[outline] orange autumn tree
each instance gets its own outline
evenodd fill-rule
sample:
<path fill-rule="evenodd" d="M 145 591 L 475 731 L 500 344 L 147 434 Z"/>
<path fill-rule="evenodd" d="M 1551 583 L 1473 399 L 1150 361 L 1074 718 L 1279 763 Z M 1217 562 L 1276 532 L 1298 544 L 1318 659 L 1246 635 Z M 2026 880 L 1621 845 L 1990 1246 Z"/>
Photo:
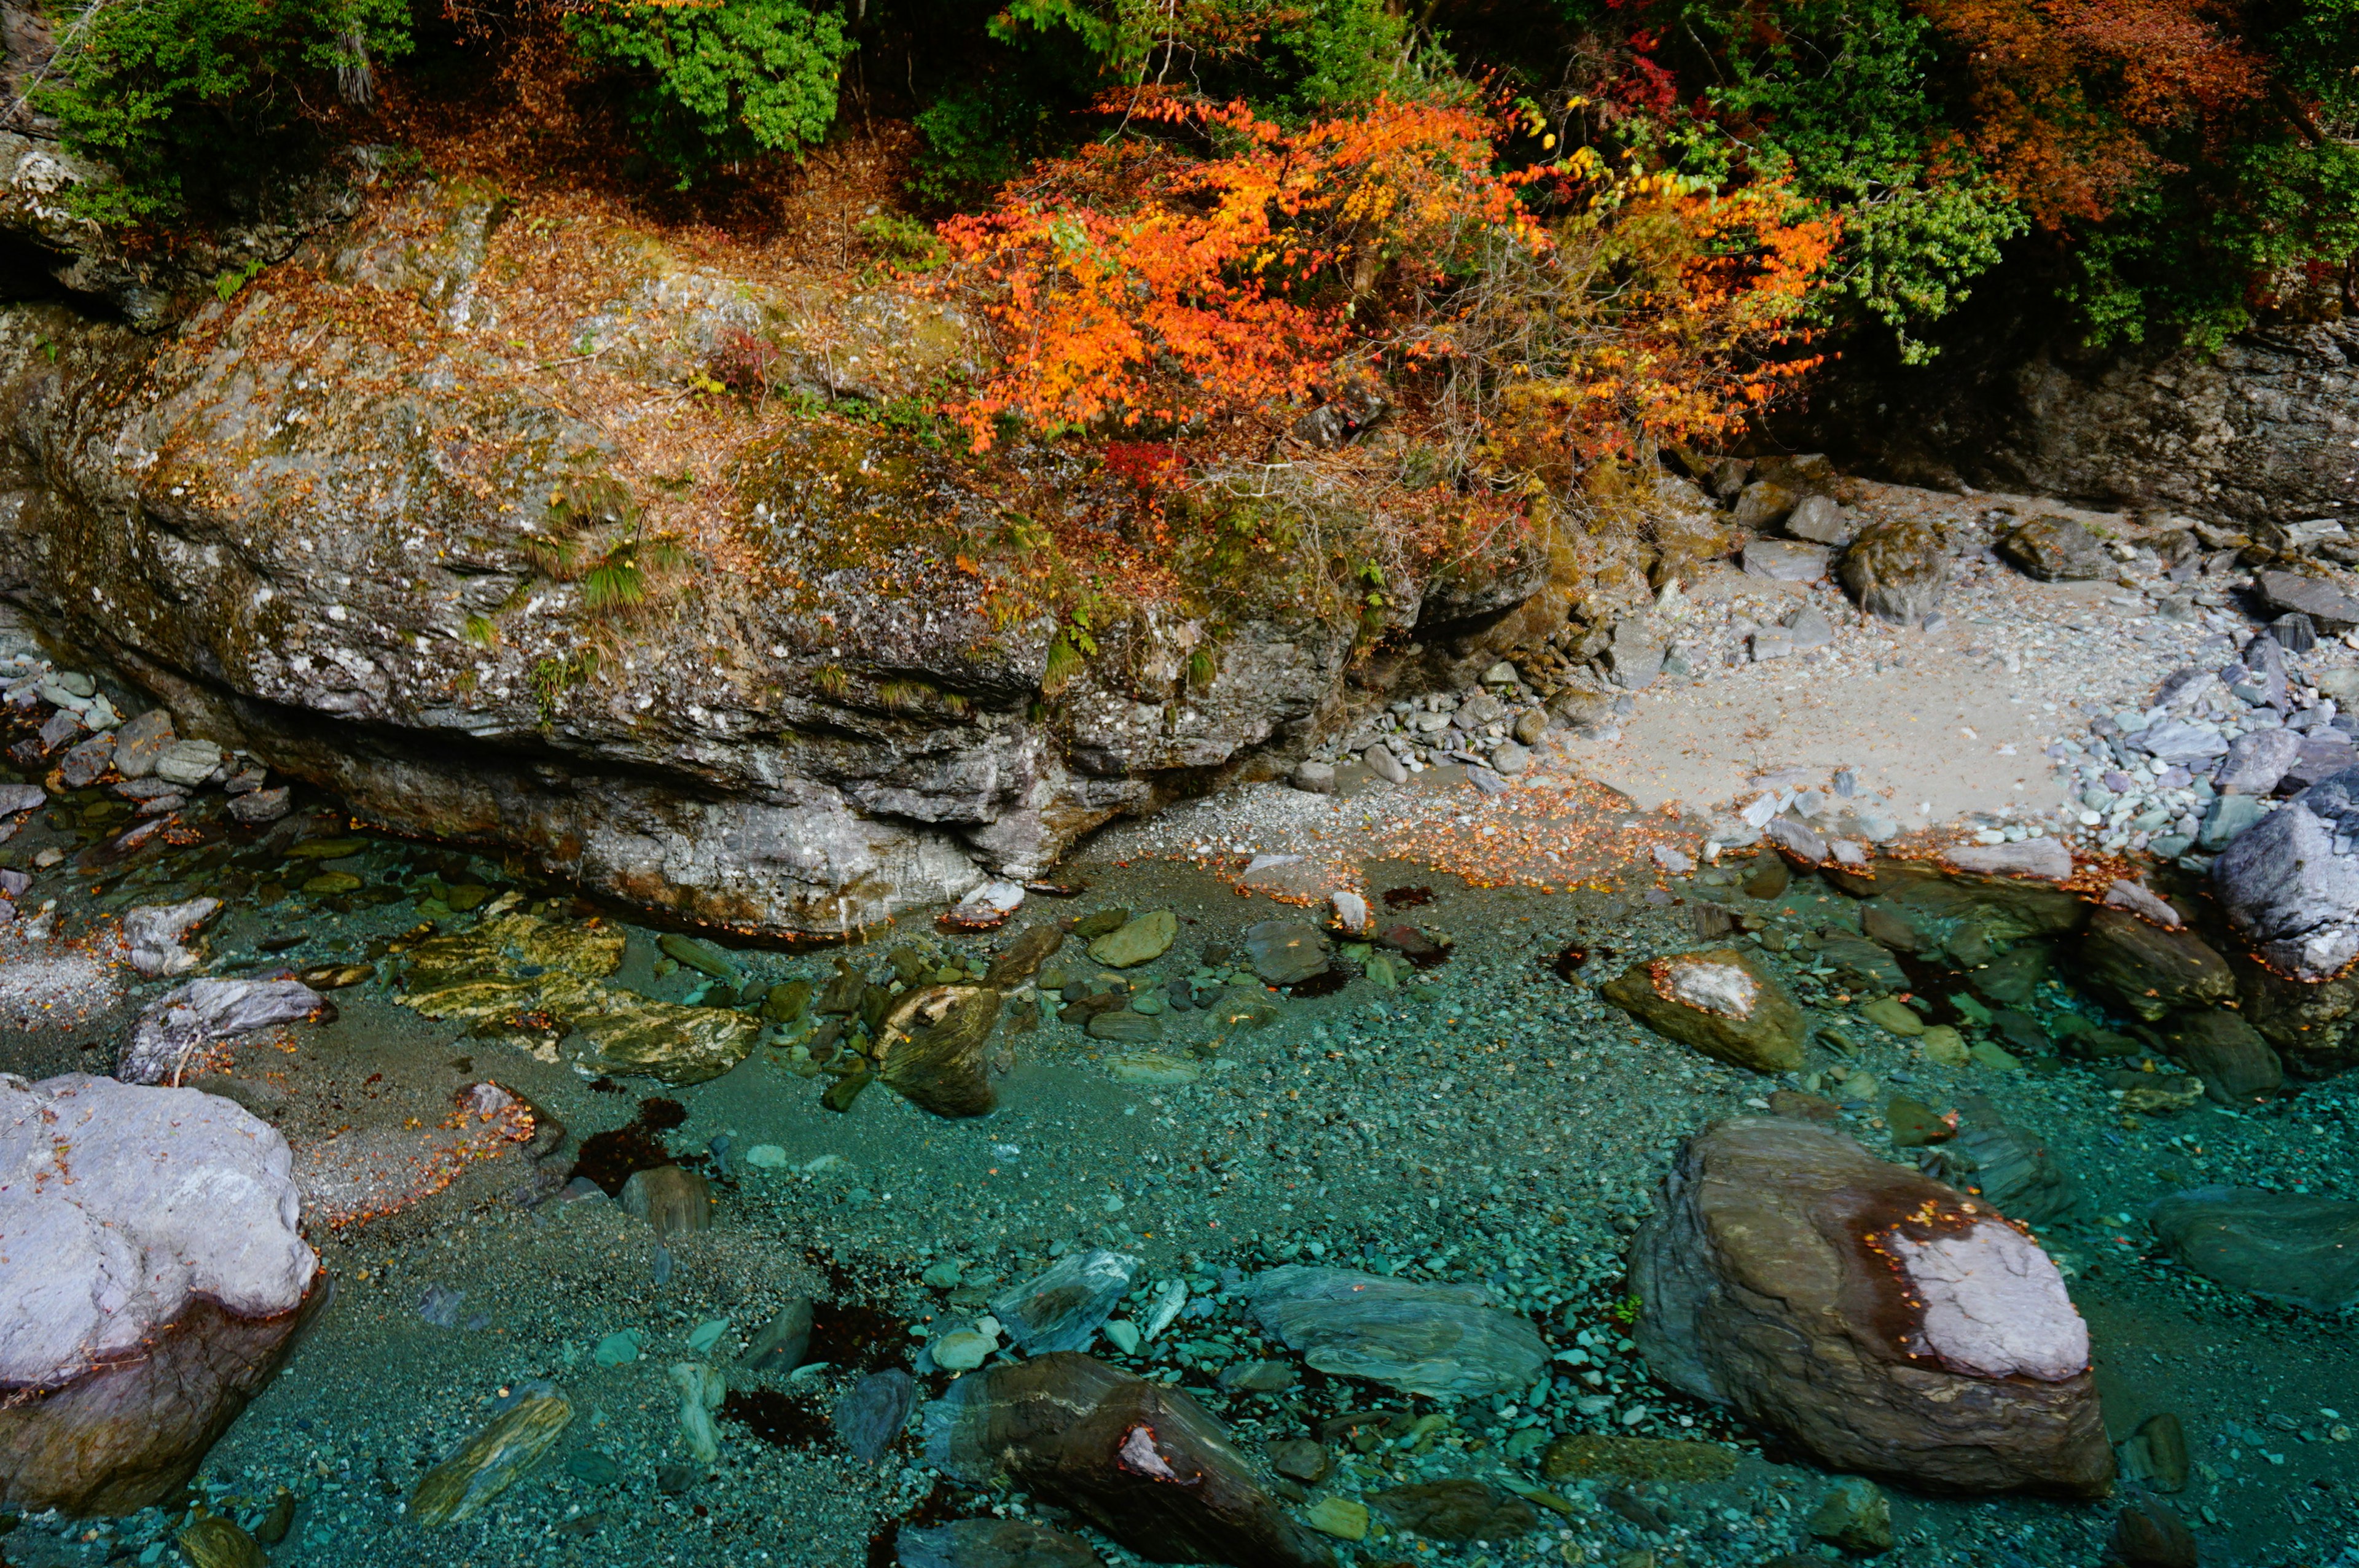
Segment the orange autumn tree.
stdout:
<path fill-rule="evenodd" d="M 1287 128 L 1248 109 L 1158 92 L 1103 101 L 1100 110 L 1125 116 L 1118 132 L 1069 158 L 1045 162 L 1006 188 L 992 209 L 940 226 L 967 279 L 986 288 L 998 362 L 956 414 L 980 450 L 1006 416 L 1045 428 L 1190 425 L 1217 446 L 1230 430 L 1257 440 L 1326 388 L 1377 377 L 1402 417 L 1451 453 L 1453 472 L 1495 492 L 1568 482 L 1590 464 L 1653 444 L 1720 437 L 1792 379 L 1802 362 L 1785 352 L 1833 242 L 1833 228 L 1774 185 L 1722 193 L 1680 177 L 1610 168 L 1591 150 L 1511 168 L 1501 150 L 1532 127 L 1462 104 L 1380 100 L 1362 114 Z"/>

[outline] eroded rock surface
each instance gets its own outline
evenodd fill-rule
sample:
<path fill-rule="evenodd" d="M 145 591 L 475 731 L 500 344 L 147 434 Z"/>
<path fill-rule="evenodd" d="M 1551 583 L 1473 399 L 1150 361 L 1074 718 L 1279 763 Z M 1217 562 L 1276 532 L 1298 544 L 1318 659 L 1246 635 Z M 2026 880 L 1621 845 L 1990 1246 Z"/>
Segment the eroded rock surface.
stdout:
<path fill-rule="evenodd" d="M 1636 1336 L 1657 1378 L 1784 1433 L 1832 1467 L 1950 1492 L 2029 1490 L 2081 1497 L 2102 1495 L 2114 1468 L 2089 1368 L 2089 1336 L 2051 1260 L 1994 1209 L 1930 1179 L 1872 1158 L 1847 1136 L 1797 1119 L 1747 1117 L 1716 1123 L 1689 1141 L 1666 1185 L 1663 1208 L 1642 1229 L 1631 1251 L 1631 1287 L 1643 1303 Z"/>
<path fill-rule="evenodd" d="M 1021 598 L 1033 543 L 968 465 L 878 426 L 808 416 L 769 420 L 700 478 L 695 505 L 679 507 L 680 562 L 657 569 L 649 545 L 668 493 L 647 476 L 640 408 L 675 405 L 734 332 L 766 335 L 787 384 L 875 402 L 912 396 L 968 361 L 967 323 L 944 302 L 886 287 L 846 298 L 752 284 L 678 261 L 641 234 L 568 235 L 613 290 L 566 332 L 604 390 L 568 385 L 506 329 L 502 293 L 540 257 L 500 193 L 461 182 L 377 190 L 353 223 L 280 230 L 245 259 L 286 262 L 179 319 L 155 299 L 141 331 L 44 303 L 0 320 L 0 591 L 169 706 L 186 731 L 239 749 L 402 831 L 525 853 L 554 875 L 707 924 L 768 932 L 836 932 L 1039 871 L 1087 830 L 1304 746 L 1340 715 L 1356 627 L 1301 611 L 1284 593 L 1206 579 L 1183 601 L 1136 607 L 1102 621 L 1077 659 L 1051 612 Z M 1401 630 L 1457 635 L 1521 603 L 1547 570 L 1536 551 L 1455 560 L 1438 580 L 1388 582 L 1386 614 Z M 405 324 L 375 335 L 345 308 L 354 298 Z M 86 289 L 111 298 L 151 284 L 109 273 Z M 617 608 L 618 568 L 646 610 Z M 19 198 L 38 185 L 18 148 Z"/>

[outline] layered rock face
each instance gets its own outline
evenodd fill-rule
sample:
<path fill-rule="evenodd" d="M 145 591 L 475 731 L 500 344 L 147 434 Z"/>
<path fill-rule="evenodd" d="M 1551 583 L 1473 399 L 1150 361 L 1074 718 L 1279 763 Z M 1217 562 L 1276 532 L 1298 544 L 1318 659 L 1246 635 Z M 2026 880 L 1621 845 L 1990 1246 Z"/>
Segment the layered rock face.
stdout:
<path fill-rule="evenodd" d="M 59 1508 L 76 1515 L 129 1512 L 172 1496 L 290 1348 L 318 1270 L 316 1257 L 296 1230 L 300 1203 L 280 1134 L 228 1100 L 188 1089 L 136 1087 L 71 1074 L 34 1084 L 0 1075 L 0 1230 L 9 1243 L 0 1258 L 0 1500 L 28 1509 Z"/>
<path fill-rule="evenodd" d="M 1337 710 L 1356 631 L 1260 600 L 1158 599 L 1101 611 L 1079 647 L 1027 592 L 1049 534 L 967 465 L 879 423 L 769 411 L 735 426 L 679 424 L 682 400 L 721 395 L 708 373 L 728 346 L 759 341 L 767 384 L 864 408 L 907 403 L 967 360 L 966 323 L 947 304 L 884 289 L 849 298 L 716 275 L 619 229 L 560 242 L 525 232 L 497 192 L 429 185 L 374 194 L 356 222 L 318 227 L 279 266 L 158 331 L 140 332 L 58 302 L 0 316 L 0 593 L 172 707 L 185 729 L 241 748 L 397 830 L 525 852 L 554 875 L 697 921 L 774 934 L 834 932 L 1042 869 L 1083 831 L 1307 742 Z M 1545 566 L 1522 557 L 1497 570 L 1458 562 L 1444 584 L 1387 583 L 1395 628 L 1419 633 L 1498 616 L 1535 589 Z M 1051 453 L 1021 505 L 1082 508 L 1093 474 Z M 568 323 L 557 359 L 509 334 L 527 309 Z M 541 277 L 579 262 L 596 284 L 570 295 Z M 27 155 L 19 178 L 64 177 Z"/>
<path fill-rule="evenodd" d="M 2107 353 L 2004 340 L 1956 342 L 1931 367 L 1893 369 L 1830 387 L 1812 420 L 1831 440 L 1902 478 L 1939 481 L 1960 477 L 1979 487 L 2182 511 L 2205 518 L 2283 522 L 2340 514 L 2359 504 L 2359 458 L 2350 410 L 2359 396 L 2359 322 L 2337 321 L 2248 332 L 2209 354 L 2190 349 Z"/>
<path fill-rule="evenodd" d="M 1806 1121 L 1749 1117 L 1717 1123 L 1689 1141 L 1666 1185 L 1663 1208 L 1641 1231 L 1631 1252 L 1631 1287 L 1642 1303 L 1636 1338 L 1658 1379 L 1786 1434 L 1829 1465 L 1936 1490 L 1971 1493 L 2021 1489 L 2079 1497 L 2103 1495 L 2114 1471 L 2090 1370 L 2089 1336 L 2051 1260 L 1995 1210 L 1918 1173 L 1872 1158 L 1848 1137 Z"/>

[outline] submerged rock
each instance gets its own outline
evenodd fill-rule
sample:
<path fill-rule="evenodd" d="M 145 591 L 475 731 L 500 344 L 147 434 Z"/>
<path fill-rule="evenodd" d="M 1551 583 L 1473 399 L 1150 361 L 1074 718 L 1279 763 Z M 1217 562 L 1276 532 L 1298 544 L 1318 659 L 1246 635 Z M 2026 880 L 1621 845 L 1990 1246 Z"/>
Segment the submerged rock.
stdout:
<path fill-rule="evenodd" d="M 1364 1378 L 1419 1394 L 1457 1397 L 1488 1396 L 1526 1387 L 1545 1364 L 1547 1349 L 1528 1320 L 1494 1306 L 1489 1292 L 1479 1286 L 1427 1284 L 1348 1270 L 1283 1265 L 1253 1277 L 1246 1300 L 1264 1330 L 1300 1354 L 1310 1367 L 1329 1374 Z"/>
<path fill-rule="evenodd" d="M 1027 1362 L 965 1375 L 924 1411 L 925 1462 L 971 1486 L 986 1486 L 1002 1476 L 1043 1501 L 1073 1510 L 1128 1549 L 1154 1561 L 1227 1563 L 1236 1568 L 1332 1568 L 1331 1552 L 1297 1524 L 1265 1489 L 1219 1422 L 1178 1388 L 1151 1382 L 1074 1353 L 1053 1353 Z"/>
<path fill-rule="evenodd" d="M 1431 1539 L 1458 1543 L 1484 1541 L 1497 1543 L 1527 1534 L 1539 1527 L 1538 1516 L 1530 1504 L 1487 1483 L 1471 1478 L 1451 1478 L 1392 1487 L 1368 1494 L 1367 1505 L 1400 1528 Z"/>
<path fill-rule="evenodd" d="M 319 1293 L 313 1290 L 318 1260 L 299 1232 L 299 1205 L 287 1144 L 276 1130 L 227 1100 L 188 1089 L 134 1087 L 74 1074 L 34 1083 L 0 1077 L 0 1500 L 23 1509 L 58 1508 L 74 1515 L 126 1513 L 176 1496 L 214 1441 L 275 1373 Z"/>
<path fill-rule="evenodd" d="M 709 1229 L 712 1204 L 709 1184 L 703 1176 L 677 1165 L 669 1164 L 634 1172 L 625 1181 L 618 1198 L 623 1209 L 647 1223 L 660 1240 Z"/>
<path fill-rule="evenodd" d="M 864 1462 L 874 1463 L 900 1433 L 916 1403 L 916 1384 L 908 1373 L 897 1368 L 864 1375 L 841 1398 L 833 1415 L 833 1426 L 839 1439 L 853 1454 Z"/>
<path fill-rule="evenodd" d="M 2162 1031 L 2164 1044 L 2173 1057 L 2202 1079 L 2210 1097 L 2222 1103 L 2238 1103 L 2268 1097 L 2283 1085 L 2283 1067 L 2267 1041 L 2241 1015 L 2220 1008 L 2174 1014 Z"/>
<path fill-rule="evenodd" d="M 806 1357 L 814 1322 L 814 1303 L 809 1297 L 797 1297 L 788 1302 L 759 1332 L 739 1360 L 739 1365 L 755 1373 L 786 1374 L 801 1365 Z"/>
<path fill-rule="evenodd" d="M 2134 1015 L 2152 1022 L 2179 1009 L 2209 1007 L 2234 999 L 2234 979 L 2225 959 L 2190 930 L 2164 928 L 2123 909 L 2105 906 L 2093 911 L 2082 946 L 2082 964 L 2075 976 L 2076 981 L 2100 992 Z"/>
<path fill-rule="evenodd" d="M 1170 910 L 1159 910 L 1135 916 L 1115 930 L 1092 940 L 1088 951 L 1094 961 L 1113 968 L 1125 968 L 1154 961 L 1169 950 L 1178 935 L 1178 918 Z"/>
<path fill-rule="evenodd" d="M 151 979 L 180 975 L 201 964 L 201 956 L 184 945 L 193 931 L 218 913 L 222 906 L 220 900 L 207 897 L 170 905 L 138 905 L 124 912 L 123 933 L 129 946 L 129 961 L 137 972 Z"/>
<path fill-rule="evenodd" d="M 193 980 L 155 1000 L 139 1014 L 114 1076 L 125 1084 L 153 1085 L 184 1076 L 204 1065 L 201 1054 L 205 1045 L 242 1033 L 310 1018 L 329 1007 L 326 1000 L 299 980 L 203 979 Z"/>
<path fill-rule="evenodd" d="M 2051 1260 L 1995 1211 L 1940 1184 L 1871 1157 L 1848 1137 L 1807 1121 L 1751 1117 L 1715 1123 L 1689 1141 L 1631 1254 L 1631 1287 L 1642 1303 L 1636 1336 L 1656 1378 L 1782 1433 L 1830 1466 L 1945 1492 L 2032 1490 L 2081 1498 L 2103 1495 L 2114 1470 L 2089 1366 L 2088 1335 Z"/>
<path fill-rule="evenodd" d="M 2187 1190 L 2158 1201 L 2149 1212 L 2150 1222 L 2170 1253 L 2190 1269 L 2229 1288 L 2325 1314 L 2338 1313 L 2359 1303 L 2359 1203 L 2313 1195 L 2215 1185 Z"/>
<path fill-rule="evenodd" d="M 992 1311 L 1019 1349 L 1028 1355 L 1087 1349 L 1097 1331 L 1135 1282 L 1144 1263 L 1139 1257 L 1100 1249 L 1068 1255 L 1036 1278 L 1011 1287 L 991 1300 Z"/>
<path fill-rule="evenodd" d="M 1293 921 L 1269 920 L 1248 926 L 1244 933 L 1244 948 L 1256 975 L 1270 985 L 1297 984 L 1326 971 L 1333 946 L 1330 939 L 1314 925 Z"/>
<path fill-rule="evenodd" d="M 1723 948 L 1663 957 L 1636 963 L 1602 988 L 1600 994 L 1657 1033 L 1724 1062 L 1766 1074 L 1799 1070 L 1807 1022 L 1774 974 L 1751 954 Z"/>
<path fill-rule="evenodd" d="M 419 1481 L 409 1500 L 408 1512 L 412 1522 L 428 1529 L 476 1518 L 488 1504 L 537 1465 L 570 1424 L 575 1411 L 568 1398 L 552 1384 L 542 1381 L 520 1388 L 512 1403 Z"/>
<path fill-rule="evenodd" d="M 973 1519 L 930 1528 L 903 1526 L 895 1537 L 895 1552 L 901 1568 L 1100 1568 L 1100 1557 L 1081 1538 L 1022 1519 Z"/>
<path fill-rule="evenodd" d="M 945 1118 L 982 1116 L 995 1108 L 997 1100 L 985 1049 L 1003 1001 L 1000 991 L 985 986 L 938 985 L 908 993 L 886 1016 L 876 1045 L 881 1080 L 922 1109 Z"/>

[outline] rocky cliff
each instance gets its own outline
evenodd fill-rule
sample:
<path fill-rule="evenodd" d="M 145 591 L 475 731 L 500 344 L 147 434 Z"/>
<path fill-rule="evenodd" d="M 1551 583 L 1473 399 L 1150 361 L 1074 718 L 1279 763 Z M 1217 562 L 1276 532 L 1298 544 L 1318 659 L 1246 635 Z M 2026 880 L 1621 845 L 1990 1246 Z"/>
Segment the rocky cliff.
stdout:
<path fill-rule="evenodd" d="M 258 252 L 192 297 L 189 283 L 237 243 L 125 280 L 80 265 L 53 199 L 59 161 L 29 142 L 14 149 L 17 303 L 0 316 L 0 590 L 57 635 L 168 703 L 190 729 L 251 752 L 397 830 L 514 850 L 594 890 L 696 921 L 775 934 L 832 932 L 957 896 L 991 875 L 1031 876 L 1095 825 L 1300 750 L 1339 719 L 1362 625 L 1313 613 L 1265 580 L 1239 589 L 1169 579 L 1127 600 L 1098 595 L 1085 632 L 1044 587 L 1071 567 L 1057 541 L 1086 520 L 1095 468 L 1046 449 L 987 473 L 903 416 L 963 367 L 972 335 L 955 307 L 890 285 L 832 291 L 779 276 L 743 277 L 623 226 L 525 211 L 497 190 L 384 175 L 384 159 L 356 160 L 366 198 L 316 201 Z M 1478 561 L 1453 564 L 1445 592 L 1393 582 L 1386 626 L 1403 634 L 1495 618 L 1538 585 L 1529 562 L 1503 576 Z M 725 355 L 750 356 L 763 398 L 733 397 L 712 376 Z"/>

